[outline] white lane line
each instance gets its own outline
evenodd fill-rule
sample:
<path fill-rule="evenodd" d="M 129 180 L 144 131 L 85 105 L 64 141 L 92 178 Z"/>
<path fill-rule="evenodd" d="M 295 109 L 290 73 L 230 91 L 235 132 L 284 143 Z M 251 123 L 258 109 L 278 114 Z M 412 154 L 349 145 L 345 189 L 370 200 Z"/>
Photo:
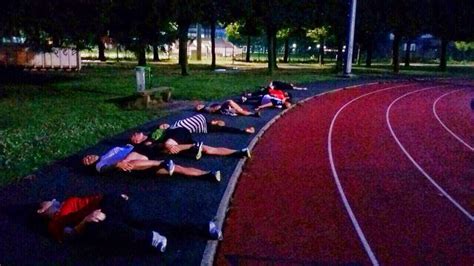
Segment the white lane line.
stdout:
<path fill-rule="evenodd" d="M 418 90 L 407 93 L 394 100 L 387 109 L 386 114 L 386 121 L 390 131 L 393 137 L 399 146 L 408 158 L 425 177 L 450 201 L 462 212 L 472 221 L 474 221 L 474 217 L 455 200 L 438 184 L 429 176 L 426 172 L 414 159 L 408 152 L 402 144 L 396 135 L 392 127 L 390 120 L 390 112 L 395 103 L 407 96 L 415 93 L 423 91 L 440 87 L 439 85 L 435 87 L 431 87 Z"/>
<path fill-rule="evenodd" d="M 343 189 L 335 166 L 333 153 L 332 148 L 332 135 L 334 126 L 337 119 L 340 113 L 348 106 L 354 102 L 362 98 L 376 93 L 381 92 L 392 89 L 410 86 L 414 84 L 407 84 L 405 85 L 399 85 L 390 87 L 383 89 L 377 90 L 357 97 L 347 103 L 339 109 L 333 118 L 329 128 L 328 139 L 328 146 L 329 160 L 331 167 L 334 179 L 339 193 L 343 202 L 345 208 L 349 216 L 363 246 L 373 265 L 380 265 L 368 242 L 360 226 L 352 209 L 350 205 Z"/>
<path fill-rule="evenodd" d="M 463 140 L 456 134 L 446 126 L 446 124 L 442 121 L 437 113 L 437 108 L 436 108 L 439 101 L 446 96 L 462 90 L 463 89 L 460 89 L 450 92 L 444 94 L 438 98 L 437 98 L 432 107 L 433 113 L 438 121 L 443 127 L 446 131 L 447 131 L 455 138 L 469 149 L 472 151 L 474 151 L 474 147 L 472 146 L 471 146 Z"/>

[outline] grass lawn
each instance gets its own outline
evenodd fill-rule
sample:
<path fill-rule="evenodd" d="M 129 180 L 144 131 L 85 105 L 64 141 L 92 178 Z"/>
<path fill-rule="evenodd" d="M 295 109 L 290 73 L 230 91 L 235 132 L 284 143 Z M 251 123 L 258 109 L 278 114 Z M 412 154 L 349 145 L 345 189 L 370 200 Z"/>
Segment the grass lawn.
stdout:
<path fill-rule="evenodd" d="M 129 110 L 120 108 L 111 100 L 132 95 L 135 91 L 134 62 L 114 63 L 101 64 L 87 63 L 80 72 L 47 72 L 0 71 L 0 169 L 0 185 L 4 185 L 30 173 L 41 166 L 62 158 L 94 144 L 102 139 L 139 125 L 151 119 L 166 115 L 168 110 Z M 217 73 L 210 71 L 208 62 L 191 62 L 189 76 L 181 77 L 179 67 L 174 63 L 161 62 L 151 64 L 154 85 L 174 87 L 172 100 L 209 100 L 225 98 L 277 79 L 292 82 L 305 82 L 335 79 L 331 66 L 322 68 L 316 64 L 279 64 L 280 68 L 271 76 L 267 74 L 265 63 L 250 63 L 228 61 L 218 61 L 221 66 L 230 68 L 235 67 L 239 70 L 226 73 Z M 354 73 L 383 75 L 391 70 L 387 66 L 375 66 L 371 71 L 361 68 L 355 68 Z M 436 66 L 412 68 L 407 73 L 436 75 Z M 445 75 L 462 75 L 473 71 L 473 67 L 463 67 Z"/>

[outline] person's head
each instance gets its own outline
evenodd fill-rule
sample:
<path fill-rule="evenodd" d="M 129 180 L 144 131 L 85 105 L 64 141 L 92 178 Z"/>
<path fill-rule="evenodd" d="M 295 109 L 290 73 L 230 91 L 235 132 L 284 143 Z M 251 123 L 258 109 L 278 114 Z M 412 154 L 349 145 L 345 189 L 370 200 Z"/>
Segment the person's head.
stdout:
<path fill-rule="evenodd" d="M 146 140 L 149 137 L 142 132 L 136 132 L 132 134 L 130 140 L 132 143 L 133 144 L 139 144 Z"/>
<path fill-rule="evenodd" d="M 166 123 L 163 123 L 159 125 L 159 128 L 165 130 L 169 128 L 170 126 L 170 125 Z"/>
<path fill-rule="evenodd" d="M 88 166 L 94 165 L 100 158 L 100 156 L 94 154 L 90 154 L 83 157 L 82 160 L 83 165 Z"/>
<path fill-rule="evenodd" d="M 291 107 L 292 105 L 291 99 L 290 98 L 286 98 L 284 102 L 284 105 L 283 105 L 285 109 L 287 109 Z"/>
<path fill-rule="evenodd" d="M 61 204 L 62 203 L 58 201 L 55 199 L 51 199 L 53 200 L 45 201 L 41 202 L 37 211 L 38 214 L 46 217 L 51 218 L 59 211 Z"/>
<path fill-rule="evenodd" d="M 195 110 L 199 112 L 200 112 L 204 110 L 205 106 L 204 104 L 198 104 L 195 106 Z"/>

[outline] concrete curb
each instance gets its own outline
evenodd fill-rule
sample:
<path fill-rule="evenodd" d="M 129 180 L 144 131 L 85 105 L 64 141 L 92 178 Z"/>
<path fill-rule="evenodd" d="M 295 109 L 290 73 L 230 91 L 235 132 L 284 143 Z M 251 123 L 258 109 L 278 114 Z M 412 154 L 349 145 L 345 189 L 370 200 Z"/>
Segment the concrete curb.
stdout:
<path fill-rule="evenodd" d="M 247 158 L 243 158 L 238 163 L 230 179 L 226 189 L 219 205 L 216 216 L 216 224 L 222 229 L 224 223 L 231 199 Z M 273 118 L 262 127 L 249 144 L 249 148 L 251 151 L 269 127 L 273 125 L 278 120 L 288 112 L 308 101 L 313 99 L 330 93 L 334 93 L 346 89 L 352 89 L 365 86 L 378 84 L 382 82 L 372 82 L 370 83 L 364 83 L 335 89 L 323 92 L 309 97 L 299 101 L 289 109 L 284 110 Z M 201 266 L 208 266 L 213 265 L 216 252 L 219 241 L 209 240 L 204 251 L 202 260 L 201 261 Z"/>

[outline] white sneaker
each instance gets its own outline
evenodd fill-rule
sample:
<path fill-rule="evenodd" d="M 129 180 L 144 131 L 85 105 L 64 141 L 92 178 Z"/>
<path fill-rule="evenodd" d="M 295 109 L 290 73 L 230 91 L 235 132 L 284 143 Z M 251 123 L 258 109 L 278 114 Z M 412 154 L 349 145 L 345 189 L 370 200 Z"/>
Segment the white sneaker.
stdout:
<path fill-rule="evenodd" d="M 215 220 L 213 220 L 209 222 L 209 234 L 211 238 L 211 239 L 215 240 L 219 240 L 219 241 L 223 240 L 223 238 L 222 231 L 219 229 L 214 221 Z"/>
<path fill-rule="evenodd" d="M 156 248 L 160 250 L 161 253 L 165 252 L 167 245 L 167 239 L 166 237 L 159 234 L 158 232 L 152 231 L 153 235 L 152 241 L 151 245 Z"/>

